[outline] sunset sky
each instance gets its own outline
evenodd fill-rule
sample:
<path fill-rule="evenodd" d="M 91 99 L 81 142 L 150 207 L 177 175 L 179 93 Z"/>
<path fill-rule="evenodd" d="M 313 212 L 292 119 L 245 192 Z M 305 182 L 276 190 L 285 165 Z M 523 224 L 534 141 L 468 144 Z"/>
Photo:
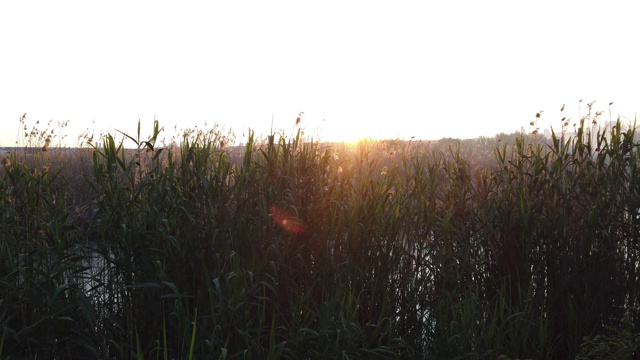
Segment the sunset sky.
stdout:
<path fill-rule="evenodd" d="M 27 112 L 27 124 L 69 121 L 67 146 L 77 145 L 77 135 L 87 128 L 97 133 L 118 130 L 134 134 L 139 118 L 147 135 L 155 118 L 169 130 L 218 123 L 234 130 L 240 142 L 248 127 L 261 134 L 273 130 L 291 133 L 297 114 L 304 111 L 303 124 L 307 132 L 323 140 L 352 140 L 363 137 L 438 139 L 444 137 L 475 137 L 526 129 L 538 110 L 543 110 L 540 127 L 560 126 L 560 107 L 566 103 L 565 115 L 577 120 L 588 102 L 595 101 L 594 110 L 633 120 L 640 109 L 639 13 L 633 2 L 625 1 L 388 1 L 326 1 L 107 1 L 3 1 L 0 6 L 0 147 L 13 146 L 19 133 L 18 117 Z"/>

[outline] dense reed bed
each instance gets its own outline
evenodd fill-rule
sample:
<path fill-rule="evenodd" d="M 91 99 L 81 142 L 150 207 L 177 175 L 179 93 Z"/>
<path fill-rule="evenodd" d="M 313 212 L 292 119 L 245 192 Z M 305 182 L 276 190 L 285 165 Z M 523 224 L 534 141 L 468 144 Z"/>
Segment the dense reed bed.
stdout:
<path fill-rule="evenodd" d="M 516 135 L 465 141 L 363 141 L 353 145 L 316 143 L 296 134 L 290 138 L 273 134 L 258 142 L 251 136 L 244 149 L 228 147 L 219 132 L 187 132 L 177 146 L 158 146 L 159 126 L 156 121 L 151 138 L 141 140 L 140 135 L 104 136 L 96 146 L 72 151 L 12 152 L 4 158 L 0 181 L 0 358 L 201 359 L 386 359 L 631 358 L 640 344 L 639 326 L 640 188 L 639 148 L 633 129 L 623 130 L 620 125 L 591 135 L 586 118 L 573 135 L 559 134 L 547 142 L 539 136 Z"/>

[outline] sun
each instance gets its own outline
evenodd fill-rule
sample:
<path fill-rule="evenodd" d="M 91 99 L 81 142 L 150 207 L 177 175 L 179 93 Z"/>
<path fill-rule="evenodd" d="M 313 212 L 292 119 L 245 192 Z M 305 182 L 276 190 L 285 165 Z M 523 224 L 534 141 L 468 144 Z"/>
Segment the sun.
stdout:
<path fill-rule="evenodd" d="M 385 133 L 384 129 L 378 124 L 359 121 L 354 117 L 338 117 L 326 116 L 322 112 L 316 111 L 307 111 L 294 114 L 291 112 L 286 118 L 291 121 L 287 123 L 292 127 L 293 134 L 300 129 L 305 138 L 311 137 L 315 141 L 327 143 L 336 143 L 354 146 L 363 141 L 370 141 L 383 138 Z"/>
<path fill-rule="evenodd" d="M 348 136 L 346 137 L 339 137 L 331 140 L 331 142 L 339 143 L 344 144 L 350 146 L 355 146 L 359 143 L 366 141 L 373 140 L 369 137 L 365 136 Z"/>
<path fill-rule="evenodd" d="M 355 145 L 362 141 L 376 139 L 377 137 L 372 135 L 370 129 L 364 129 L 360 127 L 346 125 L 342 126 L 337 126 L 335 125 L 331 127 L 326 127 L 320 130 L 322 140 L 326 142 L 341 143 L 348 145 Z"/>

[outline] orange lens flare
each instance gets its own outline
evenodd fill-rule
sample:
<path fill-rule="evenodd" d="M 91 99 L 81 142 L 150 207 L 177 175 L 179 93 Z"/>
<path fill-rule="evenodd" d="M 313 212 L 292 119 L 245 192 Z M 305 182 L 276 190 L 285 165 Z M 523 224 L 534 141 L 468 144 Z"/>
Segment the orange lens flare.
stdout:
<path fill-rule="evenodd" d="M 295 219 L 292 214 L 285 210 L 277 208 L 275 205 L 271 205 L 270 209 L 270 213 L 275 222 L 279 226 L 284 230 L 291 233 L 300 234 L 305 233 L 306 229 L 305 225 L 301 222 Z"/>

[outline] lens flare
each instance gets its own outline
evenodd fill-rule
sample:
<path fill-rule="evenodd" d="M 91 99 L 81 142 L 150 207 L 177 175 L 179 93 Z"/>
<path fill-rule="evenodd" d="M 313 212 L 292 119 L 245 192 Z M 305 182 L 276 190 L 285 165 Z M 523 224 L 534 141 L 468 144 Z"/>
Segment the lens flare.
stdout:
<path fill-rule="evenodd" d="M 281 227 L 285 231 L 297 234 L 301 234 L 306 232 L 306 228 L 304 224 L 294 218 L 294 216 L 284 209 L 280 209 L 274 205 L 271 205 L 270 209 L 270 213 L 277 225 Z"/>

